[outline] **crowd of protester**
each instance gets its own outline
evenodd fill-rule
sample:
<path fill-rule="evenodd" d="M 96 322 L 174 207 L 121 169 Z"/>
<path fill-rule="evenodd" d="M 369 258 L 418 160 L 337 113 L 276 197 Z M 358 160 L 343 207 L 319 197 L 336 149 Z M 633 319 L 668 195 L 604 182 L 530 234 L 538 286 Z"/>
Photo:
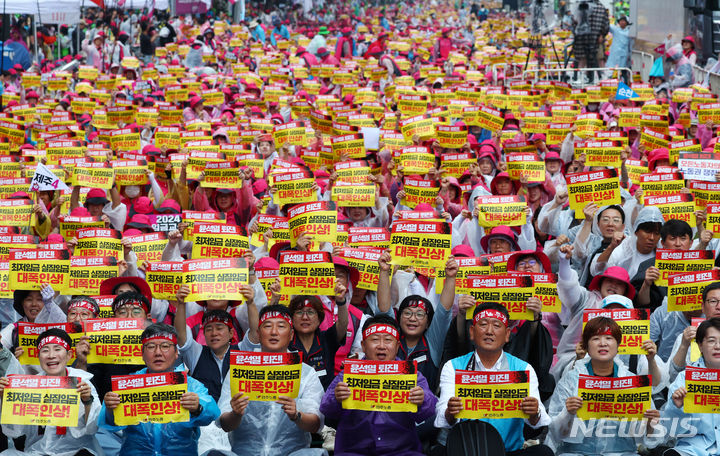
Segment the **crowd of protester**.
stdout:
<path fill-rule="evenodd" d="M 77 323 L 102 316 L 101 307 L 94 296 L 66 294 L 44 282 L 38 290 L 2 289 L 0 391 L 18 374 L 77 377 L 81 404 L 77 427 L 2 425 L 4 454 L 61 455 L 323 455 L 441 455 L 464 404 L 456 395 L 456 371 L 528 371 L 530 388 L 520 407 L 527 417 L 486 419 L 498 432 L 509 455 L 719 454 L 718 415 L 684 413 L 685 367 L 720 369 L 720 281 L 703 286 L 701 306 L 690 311 L 668 311 L 668 288 L 654 284 L 662 274 L 655 264 L 657 249 L 706 250 L 720 267 L 720 241 L 708 227 L 706 207 L 697 205 L 690 224 L 647 204 L 640 177 L 628 172 L 630 162 L 646 166 L 646 174 L 681 173 L 671 143 L 687 140 L 699 153 L 717 151 L 718 123 L 700 118 L 696 101 L 716 99 L 707 89 L 694 84 L 690 64 L 692 40 L 667 44 L 663 58 L 674 74 L 655 67 L 648 82 L 631 75 L 636 97 L 616 97 L 620 76 L 613 68 L 627 65 L 627 16 L 608 18 L 577 51 L 597 65 L 596 54 L 609 52 L 607 75 L 596 88 L 575 89 L 559 81 L 522 79 L 526 58 L 536 68 L 536 55 L 524 46 L 529 34 L 523 16 L 486 9 L 485 5 L 436 1 L 373 6 L 354 1 L 326 3 L 322 9 L 247 10 L 248 20 L 233 24 L 226 16 L 169 17 L 161 12 L 91 11 L 77 28 L 59 27 L 68 56 L 57 60 L 50 51 L 29 68 L 18 65 L 3 73 L 0 151 L 19 167 L 1 167 L 0 193 L 4 200 L 32 200 L 31 222 L 2 232 L 33 235 L 37 248 L 76 251 L 80 240 L 60 234 L 67 217 L 98 219 L 121 234 L 123 250 L 117 255 L 118 277 L 105 279 L 95 296 L 112 296 L 109 318 L 139 318 L 147 322 L 142 337 L 143 370 L 136 365 L 88 363 L 91 344 L 87 336 L 74 341 L 63 329 L 49 329 L 37 337 L 38 365 L 21 365 L 18 323 Z M 164 231 L 163 262 L 196 259 L 184 211 L 215 212 L 223 223 L 260 240 L 242 255 L 250 277 L 239 289 L 244 301 L 220 299 L 192 302 L 188 285 L 181 285 L 171 299 L 157 299 L 146 279 L 149 265 L 132 248 L 139 235 Z M 370 170 L 357 184 L 374 187 L 374 205 L 337 205 L 338 233 L 357 228 L 385 229 L 375 289 L 358 288 L 359 273 L 343 255 L 347 242 L 318 242 L 310 232 L 285 243 L 261 218 L 267 214 L 286 220 L 294 205 L 278 201 L 277 177 L 287 167 L 312 177 L 312 201 L 330 201 L 333 188 L 344 185 L 336 164 L 361 159 Z M 590 135 L 572 120 L 560 139 L 547 128 L 528 133 L 528 110 L 552 117 L 562 104 L 598 120 L 597 129 L 623 143 L 617 170 L 622 202 L 605 206 L 589 201 L 577 212 L 570 207 L 567 175 L 607 168 L 589 165 L 580 143 Z M 653 402 L 637 435 L 593 433 L 586 437 L 573 433 L 582 404 L 577 385 L 582 375 L 605 377 L 652 376 Z M 455 291 L 463 259 L 490 258 L 511 273 L 556 273 L 560 313 L 546 312 L 536 295 L 525 303 L 533 319 L 511 320 L 507 306 Z M 179 400 L 190 421 L 117 426 L 113 413 L 121 399 L 111 386 L 113 376 L 187 371 L 187 391 Z M 416 361 L 419 379 L 407 398 L 417 412 L 362 411 L 342 408 L 351 391 L 342 375 L 347 359 Z M 229 362 L 232 350 L 303 354 L 299 395 L 264 403 L 230 391 Z M 388 247 L 394 222 L 419 219 L 445 221 L 452 230 L 451 255 L 440 269 L 399 265 Z M 286 295 L 279 279 L 266 287 L 258 278 L 261 271 L 279 271 L 282 251 L 327 251 L 335 268 L 335 287 L 322 296 Z M 145 184 L 97 188 L 72 185 L 75 165 L 106 162 L 117 167 L 120 160 L 138 160 L 147 167 Z M 642 355 L 618 355 L 623 332 L 617 322 L 604 316 L 582 321 L 587 309 L 648 309 L 651 338 L 642 342 Z M 524 225 L 482 228 L 478 200 L 489 195 L 520 196 L 527 205 Z M 261 165 L 237 167 L 237 184 L 228 189 L 206 186 L 198 152 L 226 162 L 250 153 Z M 402 121 L 419 113 L 436 126 L 456 126 L 467 136 L 455 147 L 444 147 L 434 132 L 404 134 Z M 4 180 L 31 177 L 37 161 L 66 181 L 69 190 L 4 190 L 18 184 Z M 543 182 L 510 173 L 506 154 L 519 143 L 546 167 Z M 665 147 L 649 147 L 642 126 L 622 118 L 627 108 L 647 108 L 667 124 L 653 126 L 667 138 Z M 687 437 L 652 433 L 660 418 L 694 417 L 695 433 Z M 411 146 L 432 156 L 433 164 L 421 176 L 405 172 L 400 156 Z M 362 156 L 332 153 L 333 138 L 362 131 L 366 136 Z M 429 181 L 439 192 L 430 202 L 410 203 L 407 180 Z M 466 114 L 474 105 L 498 109 L 495 129 Z M 455 175 L 443 167 L 447 155 L 469 153 L 473 162 Z M 296 121 L 305 133 L 287 143 L 272 133 Z M 138 147 L 127 150 L 112 143 L 113 130 L 136 136 Z M 80 150 L 73 160 L 47 149 L 59 139 Z M 568 44 L 573 34 L 559 28 L 545 38 Z M 427 104 L 411 112 L 399 100 L 410 95 Z M 175 215 L 181 222 L 162 227 L 157 217 Z M 679 193 L 693 195 L 698 189 L 687 179 Z M 511 102 L 514 89 L 531 101 Z M 720 203 L 720 188 L 704 201 Z M 177 133 L 177 143 L 166 142 L 168 130 Z M 130 119 L 115 115 L 130 110 Z"/>

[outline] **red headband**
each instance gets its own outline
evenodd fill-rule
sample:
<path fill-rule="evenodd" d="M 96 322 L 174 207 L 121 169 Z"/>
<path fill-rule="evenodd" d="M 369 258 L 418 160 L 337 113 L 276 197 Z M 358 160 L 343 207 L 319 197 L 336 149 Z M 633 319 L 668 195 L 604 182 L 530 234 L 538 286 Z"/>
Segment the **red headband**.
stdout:
<path fill-rule="evenodd" d="M 303 301 L 303 305 L 300 307 L 304 308 L 308 307 L 313 308 L 313 306 L 310 300 L 307 299 Z"/>
<path fill-rule="evenodd" d="M 259 326 L 261 326 L 266 320 L 276 318 L 280 318 L 287 322 L 292 328 L 292 322 L 290 318 L 286 315 L 283 313 L 275 311 L 269 311 L 262 315 L 259 322 Z"/>
<path fill-rule="evenodd" d="M 408 305 L 408 307 L 416 307 L 422 310 L 427 312 L 427 307 L 424 301 L 420 300 L 411 300 Z"/>
<path fill-rule="evenodd" d="M 606 326 L 603 330 L 599 331 L 598 331 L 596 335 L 606 335 L 613 336 L 612 331 L 609 326 Z"/>
<path fill-rule="evenodd" d="M 212 323 L 221 323 L 225 325 L 232 330 L 233 326 L 231 322 L 228 318 L 224 318 L 218 315 L 213 315 L 211 316 L 206 318 L 203 324 L 204 325 L 206 325 Z"/>
<path fill-rule="evenodd" d="M 79 300 L 70 304 L 69 308 L 68 306 L 68 311 L 73 308 L 83 308 L 89 310 L 94 316 L 96 312 L 96 307 L 90 302 L 86 300 Z"/>
<path fill-rule="evenodd" d="M 363 340 L 373 334 L 378 333 L 383 333 L 388 334 L 392 336 L 399 341 L 399 335 L 397 330 L 392 326 L 384 324 L 376 324 L 367 328 L 363 333 Z"/>
<path fill-rule="evenodd" d="M 508 326 L 508 318 L 501 312 L 497 310 L 491 309 L 487 309 L 482 311 L 475 315 L 474 320 L 474 324 L 476 324 L 481 320 L 487 318 L 494 318 L 499 320 L 503 322 L 506 327 Z"/>
<path fill-rule="evenodd" d="M 69 351 L 70 347 L 67 342 L 63 339 L 57 336 L 48 336 L 39 341 L 37 347 L 38 351 L 46 345 L 51 344 L 56 344 L 62 346 L 65 350 Z"/>
<path fill-rule="evenodd" d="M 146 337 L 142 339 L 141 343 L 144 345 L 149 342 L 158 341 L 166 341 L 170 342 L 175 345 L 177 345 L 177 339 L 175 335 L 171 333 L 160 333 L 152 336 Z"/>

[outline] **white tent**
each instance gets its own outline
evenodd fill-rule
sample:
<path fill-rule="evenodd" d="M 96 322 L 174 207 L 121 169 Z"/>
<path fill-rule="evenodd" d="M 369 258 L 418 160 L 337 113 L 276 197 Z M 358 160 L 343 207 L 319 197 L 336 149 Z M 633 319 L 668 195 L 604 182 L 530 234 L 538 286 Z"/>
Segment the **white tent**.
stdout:
<path fill-rule="evenodd" d="M 106 7 L 114 7 L 126 10 L 143 10 L 144 8 L 161 10 L 165 10 L 169 8 L 169 0 L 125 0 L 124 2 L 121 0 L 105 0 Z"/>
<path fill-rule="evenodd" d="M 23 0 L 3 0 L 0 8 L 4 14 L 27 14 L 34 15 L 40 24 L 74 24 L 80 21 L 80 14 L 81 0 L 37 0 L 33 1 Z"/>

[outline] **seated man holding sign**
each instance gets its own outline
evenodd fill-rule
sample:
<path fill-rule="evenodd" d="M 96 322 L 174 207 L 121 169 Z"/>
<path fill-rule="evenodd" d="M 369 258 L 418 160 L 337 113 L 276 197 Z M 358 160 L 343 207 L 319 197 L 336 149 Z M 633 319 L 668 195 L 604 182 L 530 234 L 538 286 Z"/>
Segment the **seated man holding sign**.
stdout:
<path fill-rule="evenodd" d="M 501 304 L 489 302 L 478 305 L 474 310 L 470 336 L 476 347 L 474 351 L 446 363 L 442 370 L 440 382 L 441 395 L 436 408 L 435 426 L 448 429 L 460 419 L 479 419 L 487 422 L 497 429 L 503 439 L 507 455 L 515 456 L 537 456 L 552 455 L 551 449 L 543 445 L 531 446 L 523 450 L 525 424 L 536 430 L 549 425 L 550 420 L 539 397 L 537 376 L 531 365 L 503 351 L 503 347 L 509 340 L 510 336 L 508 311 Z M 477 378 L 477 385 L 487 385 L 489 376 L 501 377 L 493 374 L 500 373 L 505 379 L 502 388 L 514 388 L 513 383 L 525 384 L 517 388 L 518 399 L 508 401 L 506 410 L 484 410 L 472 396 L 473 391 L 466 379 Z M 519 393 L 525 393 L 524 397 L 520 398 Z M 494 393 L 503 393 L 498 389 Z"/>
<path fill-rule="evenodd" d="M 129 419 L 125 414 L 129 408 L 121 405 L 121 397 L 115 387 L 117 377 L 113 377 L 113 390 L 106 393 L 98 422 L 101 427 L 114 431 L 125 430 L 120 454 L 131 455 L 151 454 L 169 456 L 196 455 L 201 426 L 209 425 L 220 413 L 216 403 L 201 382 L 187 376 L 186 391 L 179 397 L 180 415 L 185 411 L 189 412 L 185 421 L 165 422 L 160 415 L 144 416 L 145 420 L 152 419 L 159 422 L 141 422 L 131 425 L 116 425 L 117 421 Z M 174 367 L 178 357 L 177 334 L 174 328 L 165 324 L 157 323 L 149 326 L 142 332 L 142 354 L 146 367 L 129 376 L 119 377 L 129 384 L 134 383 L 132 377 L 144 374 L 184 373 L 184 366 Z M 164 412 L 168 413 L 171 400 L 158 400 Z M 174 391 L 158 391 L 158 396 L 169 396 Z M 150 410 L 157 409 L 153 407 L 154 398 L 150 405 Z M 138 403 L 137 411 L 143 405 Z M 146 381 L 148 386 L 154 383 Z"/>
<path fill-rule="evenodd" d="M 38 376 L 14 376 L 0 378 L 0 395 L 6 401 L 2 405 L 5 413 L 11 411 L 12 422 L 8 422 L 4 412 L 1 418 L 3 433 L 10 438 L 26 436 L 24 453 L 14 450 L 7 450 L 2 454 L 60 455 L 77 456 L 100 455 L 104 454 L 94 435 L 97 430 L 97 421 L 100 408 L 100 403 L 95 389 L 89 381 L 92 375 L 82 370 L 66 367 L 71 356 L 72 340 L 66 332 L 60 329 L 54 328 L 42 332 L 36 341 L 40 366 L 43 372 Z M 57 402 L 46 405 L 56 411 L 46 425 L 33 425 L 33 421 L 42 419 L 37 413 L 38 407 L 42 408 L 44 403 L 23 403 L 19 400 L 14 400 L 12 405 L 8 404 L 8 394 L 17 389 L 16 397 L 35 395 L 43 396 L 47 399 L 55 394 L 62 404 L 67 404 L 67 415 L 59 417 L 57 413 L 65 408 Z M 72 425 L 67 424 L 59 425 L 60 421 L 71 420 L 76 417 Z M 46 378 L 50 382 L 46 385 L 41 384 Z M 30 412 L 34 405 L 35 413 Z M 20 424 L 16 419 L 26 424 Z M 30 379 L 39 381 L 34 383 Z"/>
<path fill-rule="evenodd" d="M 315 369 L 301 362 L 299 385 L 295 398 L 267 391 L 266 397 L 250 400 L 250 395 L 256 395 L 255 386 L 251 386 L 252 391 L 234 392 L 240 390 L 239 375 L 232 375 L 236 368 L 257 376 L 262 375 L 275 368 L 268 365 L 238 365 L 231 362 L 230 372 L 225 377 L 219 402 L 222 414 L 215 423 L 228 433 L 232 450 L 237 455 L 286 456 L 314 456 L 327 454 L 323 449 L 310 449 L 311 433 L 317 432 L 322 428 L 324 418 L 319 409 L 323 393 L 323 388 Z M 268 305 L 258 313 L 255 305 L 249 305 L 248 312 L 250 327 L 239 347 L 243 353 L 251 352 L 261 358 L 273 355 L 287 354 L 294 333 L 292 316 L 285 305 Z M 213 450 L 207 456 L 227 455 L 227 452 Z"/>
<path fill-rule="evenodd" d="M 651 447 L 658 444 L 645 436 L 652 433 L 651 426 L 646 429 L 647 434 L 638 432 L 637 426 L 643 424 L 643 418 L 650 420 L 660 418 L 660 411 L 651 409 L 652 405 L 648 375 L 634 376 L 617 357 L 618 348 L 622 340 L 622 330 L 614 320 L 606 317 L 597 317 L 587 322 L 582 335 L 582 345 L 589 355 L 589 359 L 584 359 L 576 363 L 574 368 L 564 374 L 558 384 L 551 400 L 549 410 L 552 421 L 550 425 L 550 436 L 558 454 L 599 455 L 604 454 L 636 454 L 638 444 L 643 443 Z M 620 416 L 598 416 L 601 410 L 618 411 L 621 407 L 594 407 L 598 404 L 607 404 L 607 402 L 582 400 L 579 390 L 583 376 L 590 376 L 594 379 L 633 379 L 626 383 L 635 387 L 627 390 L 627 396 L 643 396 L 647 399 L 625 404 L 627 413 Z M 600 427 L 617 430 L 620 418 L 633 420 L 632 431 L 626 433 L 610 432 L 606 434 L 595 432 L 595 428 Z M 608 397 L 608 390 L 621 389 L 610 382 L 608 387 L 597 391 L 593 396 Z M 647 390 L 637 395 L 634 390 L 647 388 Z M 622 435 L 642 435 L 638 438 Z M 577 423 L 582 419 L 586 423 Z M 634 408 L 634 414 L 629 411 Z"/>
<path fill-rule="evenodd" d="M 393 400 L 391 408 L 397 405 L 399 409 L 384 411 L 384 404 L 375 404 L 363 387 L 351 388 L 344 379 L 344 371 L 335 377 L 324 396 L 320 410 L 327 418 L 339 420 L 335 443 L 335 454 L 414 455 L 422 455 L 422 446 L 415 426 L 434 415 L 437 399 L 430 389 L 427 381 L 420 371 L 416 373 L 412 388 L 399 392 L 407 395 L 407 401 L 404 405 Z M 363 326 L 363 338 L 361 343 L 365 354 L 365 360 L 390 364 L 396 361 L 400 344 L 400 328 L 394 319 L 386 315 L 378 315 L 368 319 Z M 345 369 L 348 373 L 348 363 L 358 363 L 362 367 L 376 367 L 374 366 L 362 366 L 363 361 L 353 361 L 347 360 Z M 360 394 L 365 397 L 364 404 L 354 404 Z M 398 391 L 387 391 L 388 397 L 397 395 Z M 379 378 L 384 380 L 393 375 L 380 374 Z M 383 391 L 373 397 L 382 399 Z M 396 363 L 408 365 L 408 361 Z M 359 372 L 368 372 L 363 369 L 358 369 Z M 409 404 L 411 411 L 406 410 Z M 373 411 L 375 405 L 380 405 Z"/>
<path fill-rule="evenodd" d="M 719 379 L 720 369 L 720 351 L 718 347 L 720 340 L 720 318 L 715 317 L 704 321 L 697 327 L 696 340 L 702 355 L 698 360 L 688 365 L 686 370 L 680 374 L 669 388 L 671 396 L 664 413 L 673 418 L 686 418 L 679 421 L 678 435 L 688 435 L 684 437 L 679 437 L 674 448 L 664 452 L 664 456 L 680 456 L 717 454 L 719 445 L 717 430 L 720 425 L 720 409 L 717 405 L 718 394 L 704 393 L 715 388 Z"/>

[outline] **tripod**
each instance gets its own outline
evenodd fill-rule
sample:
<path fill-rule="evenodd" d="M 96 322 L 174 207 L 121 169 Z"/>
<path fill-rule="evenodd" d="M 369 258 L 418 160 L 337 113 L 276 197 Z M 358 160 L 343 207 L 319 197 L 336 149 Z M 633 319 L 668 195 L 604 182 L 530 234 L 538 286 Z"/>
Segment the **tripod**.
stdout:
<path fill-rule="evenodd" d="M 532 34 L 529 38 L 526 44 L 529 48 L 527 53 L 524 67 L 523 72 L 527 70 L 529 64 L 529 60 L 532 52 L 534 51 L 539 66 L 541 69 L 545 61 L 543 51 L 544 46 L 542 41 L 543 35 L 539 34 Z M 554 41 L 550 40 L 551 45 L 557 62 L 562 62 L 559 57 L 559 56 L 555 47 Z M 558 80 L 560 79 L 560 75 L 558 75 Z"/>

